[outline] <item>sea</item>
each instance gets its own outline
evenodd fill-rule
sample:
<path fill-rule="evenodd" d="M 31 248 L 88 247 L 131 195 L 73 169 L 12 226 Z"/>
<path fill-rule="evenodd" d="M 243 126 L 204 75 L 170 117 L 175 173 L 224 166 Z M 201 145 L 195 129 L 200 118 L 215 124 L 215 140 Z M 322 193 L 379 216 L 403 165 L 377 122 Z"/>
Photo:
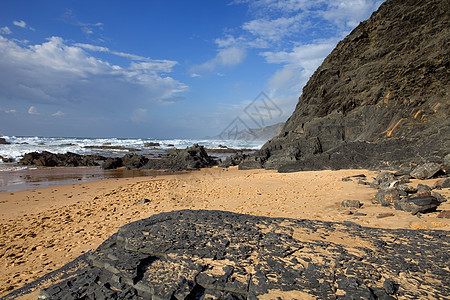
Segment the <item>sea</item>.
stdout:
<path fill-rule="evenodd" d="M 219 149 L 225 146 L 234 149 L 259 149 L 264 143 L 264 141 L 248 140 L 228 140 L 206 139 L 164 139 L 142 138 L 87 138 L 71 137 L 7 136 L 1 136 L 11 144 L 0 145 L 0 156 L 18 161 L 25 153 L 47 151 L 53 153 L 65 153 L 70 152 L 85 155 L 93 154 L 109 157 L 119 157 L 131 152 L 143 155 L 153 155 L 165 152 L 169 149 L 184 149 L 193 145 L 198 144 L 210 149 Z M 0 171 L 10 171 L 23 169 L 28 167 L 20 166 L 14 163 L 8 163 L 0 162 Z M 149 143 L 158 143 L 158 146 L 145 147 Z M 102 149 L 94 148 L 103 146 L 107 146 Z M 136 149 L 139 151 L 133 151 L 128 149 Z"/>

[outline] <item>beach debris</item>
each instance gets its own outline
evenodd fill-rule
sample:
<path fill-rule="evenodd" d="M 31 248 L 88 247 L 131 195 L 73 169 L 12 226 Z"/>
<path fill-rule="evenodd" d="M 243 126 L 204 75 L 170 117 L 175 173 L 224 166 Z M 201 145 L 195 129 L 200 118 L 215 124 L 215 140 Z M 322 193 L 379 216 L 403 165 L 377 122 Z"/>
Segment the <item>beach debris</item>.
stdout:
<path fill-rule="evenodd" d="M 343 223 L 253 216 L 221 211 L 201 211 L 184 210 L 163 213 L 125 225 L 93 251 L 83 256 L 84 262 L 68 278 L 40 291 L 38 299 L 91 299 L 92 294 L 97 299 L 244 299 L 281 298 L 316 299 L 335 299 L 336 287 L 342 296 L 351 299 L 411 299 L 433 298 L 444 299 L 450 292 L 450 274 L 447 268 L 447 250 L 450 243 L 449 237 L 438 230 L 419 230 L 367 228 L 350 221 Z M 423 283 L 410 288 L 413 282 Z M 404 278 L 404 272 L 408 272 L 408 278 Z M 61 270 L 70 268 L 70 263 Z M 438 280 L 439 284 L 429 283 Z"/>
<path fill-rule="evenodd" d="M 422 180 L 432 178 L 437 172 L 441 170 L 441 165 L 436 163 L 433 163 L 429 162 L 431 163 L 426 163 L 414 169 L 410 174 L 413 178 L 422 179 Z"/>

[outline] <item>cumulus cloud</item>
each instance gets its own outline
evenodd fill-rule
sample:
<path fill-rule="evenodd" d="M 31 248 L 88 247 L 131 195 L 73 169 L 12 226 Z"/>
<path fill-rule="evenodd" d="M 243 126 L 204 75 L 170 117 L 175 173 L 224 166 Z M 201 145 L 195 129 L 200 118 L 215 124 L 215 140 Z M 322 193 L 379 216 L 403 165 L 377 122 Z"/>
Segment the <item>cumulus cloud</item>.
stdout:
<path fill-rule="evenodd" d="M 255 36 L 259 37 L 263 40 L 272 42 L 281 40 L 286 36 L 297 32 L 301 26 L 300 19 L 303 17 L 300 15 L 290 17 L 282 17 L 270 20 L 266 19 L 257 19 L 250 21 L 246 23 L 242 26 L 243 29 L 248 31 Z"/>
<path fill-rule="evenodd" d="M 92 56 L 81 47 L 67 44 L 61 37 L 52 37 L 42 44 L 30 45 L 19 45 L 16 41 L 0 36 L 0 96 L 7 102 L 13 104 L 19 101 L 35 104 L 39 103 L 65 105 L 67 106 L 84 105 L 93 109 L 100 109 L 106 104 L 118 110 L 132 103 L 152 103 L 170 101 L 179 96 L 178 94 L 187 90 L 187 86 L 171 77 L 161 74 L 161 72 L 169 73 L 176 62 L 170 61 L 163 61 L 133 62 L 128 66 L 118 66 Z"/>
<path fill-rule="evenodd" d="M 7 35 L 12 33 L 12 31 L 8 28 L 10 27 L 5 26 L 3 27 L 1 27 L 0 30 L 0 34 L 4 34 Z"/>
<path fill-rule="evenodd" d="M 39 115 L 39 114 L 35 106 L 30 106 L 28 110 L 28 114 L 33 115 Z"/>

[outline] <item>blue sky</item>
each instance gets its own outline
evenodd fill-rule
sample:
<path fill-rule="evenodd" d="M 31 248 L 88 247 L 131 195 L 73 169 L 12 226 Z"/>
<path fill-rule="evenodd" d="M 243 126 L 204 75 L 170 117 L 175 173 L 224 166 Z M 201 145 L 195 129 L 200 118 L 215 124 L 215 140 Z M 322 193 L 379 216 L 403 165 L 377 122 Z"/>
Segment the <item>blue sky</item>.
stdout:
<path fill-rule="evenodd" d="M 21 135 L 99 137 L 197 138 L 217 135 L 237 117 L 253 128 L 257 127 L 243 111 L 263 91 L 281 112 L 266 122 L 273 123 L 286 120 L 294 109 L 302 88 L 314 71 L 340 40 L 378 8 L 382 0 L 202 0 L 78 1 L 42 0 L 37 1 L 1 0 L 0 5 L 0 135 Z"/>

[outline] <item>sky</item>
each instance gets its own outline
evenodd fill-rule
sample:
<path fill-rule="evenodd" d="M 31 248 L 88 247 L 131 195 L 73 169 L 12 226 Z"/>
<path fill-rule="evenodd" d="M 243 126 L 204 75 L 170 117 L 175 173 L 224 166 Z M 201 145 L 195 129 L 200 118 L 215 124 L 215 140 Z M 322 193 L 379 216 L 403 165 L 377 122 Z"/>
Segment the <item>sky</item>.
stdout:
<path fill-rule="evenodd" d="M 134 0 L 127 1 L 61 0 L 1 0 L 0 5 L 0 136 L 131 137 L 156 138 L 202 138 L 206 136 L 218 136 L 237 121 L 250 128 L 258 128 L 287 120 L 295 108 L 303 86 L 323 60 L 346 35 L 375 11 L 383 1 L 377 0 Z"/>

